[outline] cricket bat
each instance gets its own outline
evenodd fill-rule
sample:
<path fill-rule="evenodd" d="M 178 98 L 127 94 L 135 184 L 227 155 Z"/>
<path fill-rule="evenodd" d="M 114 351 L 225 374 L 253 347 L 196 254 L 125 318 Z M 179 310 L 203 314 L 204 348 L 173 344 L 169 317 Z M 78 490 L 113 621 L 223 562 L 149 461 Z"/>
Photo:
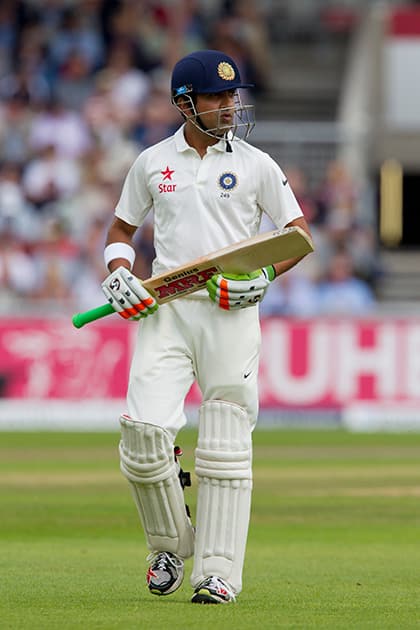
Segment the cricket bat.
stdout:
<path fill-rule="evenodd" d="M 213 275 L 220 273 L 242 274 L 251 272 L 264 266 L 292 258 L 303 256 L 313 251 L 313 244 L 311 238 L 298 225 L 280 230 L 276 229 L 236 243 L 196 259 L 184 265 L 142 281 L 143 286 L 152 294 L 159 305 L 202 289 Z M 72 319 L 73 324 L 77 329 L 90 322 L 116 312 L 109 303 L 103 305 L 85 312 L 75 314 Z"/>

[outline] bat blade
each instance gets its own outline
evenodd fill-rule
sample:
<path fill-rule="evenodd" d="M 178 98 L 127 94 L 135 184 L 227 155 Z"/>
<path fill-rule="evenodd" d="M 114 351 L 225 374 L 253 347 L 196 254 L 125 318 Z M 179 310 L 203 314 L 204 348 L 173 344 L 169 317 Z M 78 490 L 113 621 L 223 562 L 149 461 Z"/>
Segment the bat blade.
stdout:
<path fill-rule="evenodd" d="M 298 225 L 280 230 L 275 230 L 257 235 L 206 255 L 177 268 L 150 278 L 142 282 L 144 286 L 155 298 L 159 305 L 197 291 L 205 287 L 207 280 L 217 273 L 231 273 L 238 274 L 250 272 L 270 264 L 306 255 L 314 250 L 311 238 Z M 108 303 L 100 307 L 73 316 L 73 325 L 77 328 L 106 315 L 115 312 Z"/>
<path fill-rule="evenodd" d="M 224 272 L 237 274 L 248 273 L 270 264 L 305 255 L 313 251 L 313 245 L 309 236 L 300 227 L 295 226 L 281 230 L 276 230 L 258 235 L 222 249 L 197 259 L 191 263 L 177 268 L 146 280 L 143 284 L 155 298 L 160 305 L 177 298 L 194 292 L 203 288 L 208 280 L 215 274 Z"/>

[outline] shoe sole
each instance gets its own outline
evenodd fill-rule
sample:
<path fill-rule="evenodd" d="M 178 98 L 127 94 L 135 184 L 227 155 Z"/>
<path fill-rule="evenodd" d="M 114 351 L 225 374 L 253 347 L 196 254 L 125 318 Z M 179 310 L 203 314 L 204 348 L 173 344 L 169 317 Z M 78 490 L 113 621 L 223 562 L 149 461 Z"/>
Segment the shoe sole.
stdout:
<path fill-rule="evenodd" d="M 194 594 L 191 600 L 192 603 L 207 604 L 226 604 L 231 603 L 232 600 L 225 600 L 216 596 L 216 595 L 212 594 L 206 589 L 202 589 Z"/>

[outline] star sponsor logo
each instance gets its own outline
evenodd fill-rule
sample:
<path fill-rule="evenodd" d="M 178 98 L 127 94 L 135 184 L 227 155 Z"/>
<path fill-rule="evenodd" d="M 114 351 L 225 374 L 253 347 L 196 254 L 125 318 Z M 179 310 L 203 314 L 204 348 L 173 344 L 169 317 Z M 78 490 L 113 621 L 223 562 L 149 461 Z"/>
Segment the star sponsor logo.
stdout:
<path fill-rule="evenodd" d="M 169 166 L 166 166 L 166 169 L 160 172 L 163 176 L 163 180 L 168 180 L 172 181 L 172 176 L 175 171 L 170 169 Z"/>
<path fill-rule="evenodd" d="M 175 192 L 176 188 L 176 183 L 164 183 L 167 181 L 172 182 L 172 177 L 175 171 L 176 170 L 172 169 L 167 165 L 165 169 L 161 171 L 162 178 L 162 182 L 158 185 L 159 193 Z"/>

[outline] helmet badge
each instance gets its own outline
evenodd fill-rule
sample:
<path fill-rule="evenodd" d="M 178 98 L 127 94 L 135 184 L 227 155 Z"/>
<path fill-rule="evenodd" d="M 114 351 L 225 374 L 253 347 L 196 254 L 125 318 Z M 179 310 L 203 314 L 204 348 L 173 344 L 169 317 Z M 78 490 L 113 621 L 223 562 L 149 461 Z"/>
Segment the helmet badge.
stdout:
<path fill-rule="evenodd" d="M 227 62 L 220 62 L 218 65 L 217 70 L 219 77 L 227 81 L 232 81 L 235 77 L 235 71 L 233 67 Z"/>

